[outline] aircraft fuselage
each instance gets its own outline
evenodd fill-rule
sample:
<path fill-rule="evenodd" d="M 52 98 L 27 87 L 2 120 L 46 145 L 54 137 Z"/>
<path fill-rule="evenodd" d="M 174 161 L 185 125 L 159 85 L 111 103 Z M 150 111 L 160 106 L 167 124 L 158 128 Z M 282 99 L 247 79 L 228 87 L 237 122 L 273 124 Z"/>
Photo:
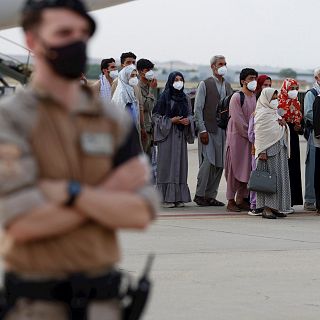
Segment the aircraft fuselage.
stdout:
<path fill-rule="evenodd" d="M 0 30 L 11 28 L 19 26 L 19 14 L 22 6 L 25 0 L 0 0 Z M 134 0 L 88 0 L 86 1 L 89 10 L 96 10 L 112 6 L 131 1 Z"/>

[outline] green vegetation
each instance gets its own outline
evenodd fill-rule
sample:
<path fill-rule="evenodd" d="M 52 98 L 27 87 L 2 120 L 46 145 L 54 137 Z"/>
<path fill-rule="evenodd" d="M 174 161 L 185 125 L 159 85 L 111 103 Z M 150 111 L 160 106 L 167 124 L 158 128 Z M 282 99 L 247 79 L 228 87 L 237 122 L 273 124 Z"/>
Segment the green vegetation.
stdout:
<path fill-rule="evenodd" d="M 290 68 L 288 68 L 280 70 L 279 75 L 280 77 L 285 78 L 296 78 L 297 76 L 297 72 L 294 70 Z"/>
<path fill-rule="evenodd" d="M 92 65 L 88 65 L 86 75 L 87 79 L 91 80 L 94 79 L 98 79 L 101 72 L 100 67 L 100 65 L 96 64 L 90 64 Z"/>

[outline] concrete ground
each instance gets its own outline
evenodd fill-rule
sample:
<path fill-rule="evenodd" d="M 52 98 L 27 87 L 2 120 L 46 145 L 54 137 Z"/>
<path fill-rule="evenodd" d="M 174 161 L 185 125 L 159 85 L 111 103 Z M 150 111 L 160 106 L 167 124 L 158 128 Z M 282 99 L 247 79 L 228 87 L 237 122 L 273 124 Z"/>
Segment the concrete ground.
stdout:
<path fill-rule="evenodd" d="M 318 319 L 320 315 L 320 217 L 310 213 L 302 213 L 302 207 L 296 207 L 296 213 L 284 219 L 268 220 L 243 214 L 234 215 L 226 214 L 225 208 L 199 208 L 193 204 L 183 209 L 168 209 L 162 212 L 157 222 L 146 233 L 121 233 L 124 258 L 121 266 L 137 276 L 142 269 L 146 257 L 151 251 L 157 255 L 152 273 L 154 284 L 153 295 L 144 319 L 149 320 L 213 320 L 249 320 Z M 195 190 L 197 170 L 197 152 L 194 145 L 189 151 L 189 161 L 190 165 L 189 182 L 191 192 Z M 225 183 L 223 179 L 218 199 L 225 201 Z M 306 144 L 302 141 L 301 146 L 302 157 L 301 161 L 304 165 Z"/>

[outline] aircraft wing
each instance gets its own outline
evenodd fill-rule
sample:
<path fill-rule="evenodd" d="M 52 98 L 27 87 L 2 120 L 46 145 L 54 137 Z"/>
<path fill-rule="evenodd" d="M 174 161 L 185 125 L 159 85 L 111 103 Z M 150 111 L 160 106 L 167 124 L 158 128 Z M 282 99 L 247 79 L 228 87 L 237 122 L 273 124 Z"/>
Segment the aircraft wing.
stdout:
<path fill-rule="evenodd" d="M 2 0 L 0 2 L 0 30 L 11 28 L 19 26 L 19 16 L 20 10 L 25 0 L 12 0 L 8 1 Z M 135 0 L 86 0 L 89 10 L 96 10 L 105 8 L 113 6 L 132 1 Z"/>

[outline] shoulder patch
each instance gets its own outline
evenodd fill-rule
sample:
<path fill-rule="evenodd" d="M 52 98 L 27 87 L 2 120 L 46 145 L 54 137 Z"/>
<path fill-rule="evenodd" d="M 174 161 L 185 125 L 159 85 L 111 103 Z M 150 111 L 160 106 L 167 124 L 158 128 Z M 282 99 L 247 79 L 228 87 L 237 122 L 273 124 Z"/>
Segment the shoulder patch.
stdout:
<path fill-rule="evenodd" d="M 0 180 L 12 177 L 16 177 L 20 175 L 22 171 L 22 167 L 20 161 L 19 161 L 21 157 L 22 153 L 16 145 L 10 144 L 0 144 Z"/>

